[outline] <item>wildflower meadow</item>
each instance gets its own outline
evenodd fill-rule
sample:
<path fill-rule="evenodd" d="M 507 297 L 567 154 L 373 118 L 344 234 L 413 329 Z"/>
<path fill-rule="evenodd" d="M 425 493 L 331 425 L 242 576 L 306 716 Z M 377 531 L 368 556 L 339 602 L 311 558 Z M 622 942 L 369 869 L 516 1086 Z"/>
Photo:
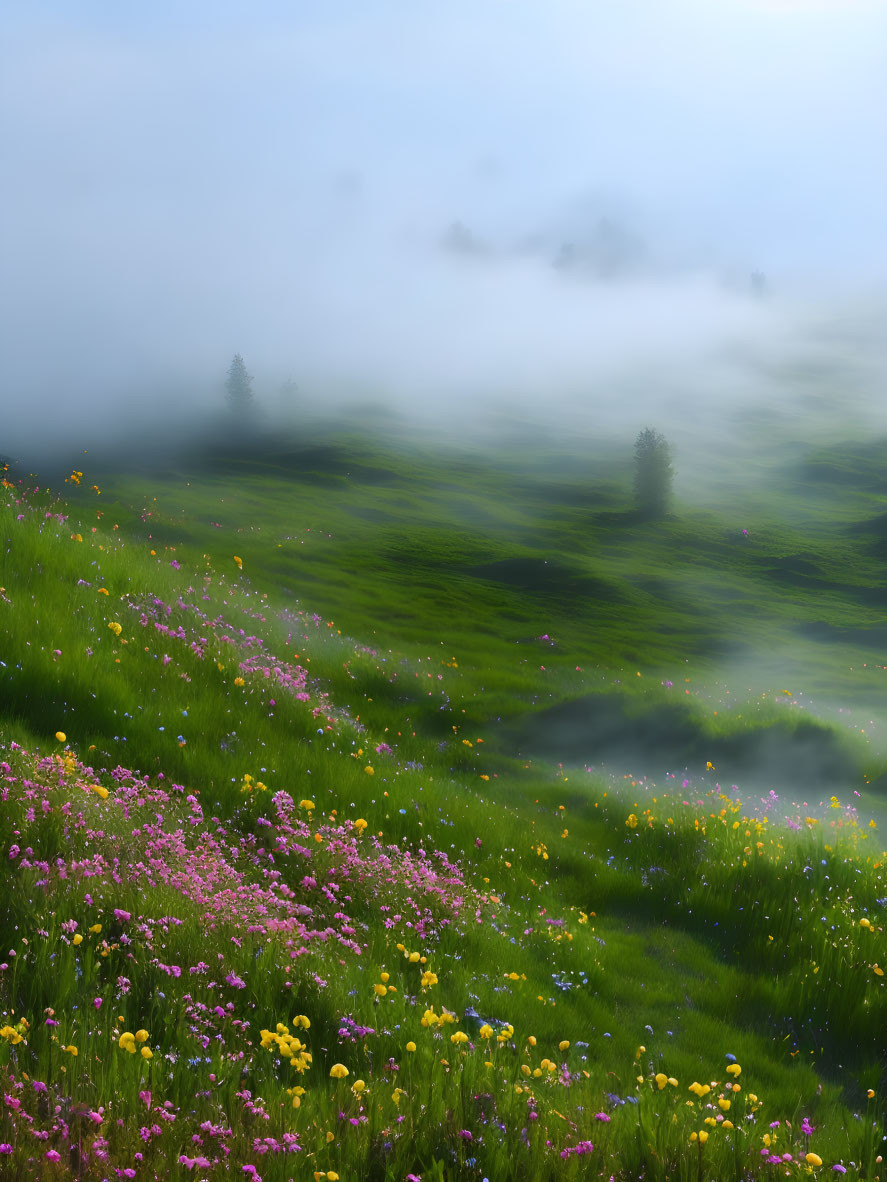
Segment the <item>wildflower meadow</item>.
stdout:
<path fill-rule="evenodd" d="M 884 766 L 868 704 L 884 669 L 850 649 L 797 648 L 794 671 L 816 694 L 831 680 L 843 714 L 826 712 L 793 687 L 716 676 L 701 654 L 722 622 L 660 585 L 655 605 L 636 572 L 669 563 L 698 575 L 716 546 L 726 555 L 711 581 L 750 597 L 740 634 L 777 641 L 817 599 L 770 579 L 787 539 L 754 515 L 738 524 L 716 514 L 690 528 L 679 522 L 598 536 L 599 567 L 567 574 L 577 519 L 555 519 L 538 494 L 509 500 L 513 471 L 485 469 L 474 495 L 503 507 L 499 523 L 462 530 L 464 483 L 452 489 L 452 519 L 439 517 L 446 461 L 413 456 L 387 480 L 359 476 L 369 445 L 363 442 L 346 479 L 312 479 L 303 453 L 298 474 L 233 457 L 175 475 L 69 468 L 64 481 L 6 470 L 0 502 L 3 560 L 0 594 L 0 874 L 0 1177 L 7 1179 L 212 1179 L 424 1182 L 588 1178 L 685 1182 L 789 1178 L 886 1179 L 887 867 L 877 807 Z M 604 736 L 635 732 L 639 754 L 579 750 L 580 718 L 597 718 L 609 708 Z M 869 624 L 866 602 L 852 594 L 833 606 L 847 628 Z M 686 758 L 657 759 L 655 733 L 673 745 L 687 732 Z M 823 572 L 843 555 L 822 549 Z M 380 443 L 375 465 L 395 463 Z"/>

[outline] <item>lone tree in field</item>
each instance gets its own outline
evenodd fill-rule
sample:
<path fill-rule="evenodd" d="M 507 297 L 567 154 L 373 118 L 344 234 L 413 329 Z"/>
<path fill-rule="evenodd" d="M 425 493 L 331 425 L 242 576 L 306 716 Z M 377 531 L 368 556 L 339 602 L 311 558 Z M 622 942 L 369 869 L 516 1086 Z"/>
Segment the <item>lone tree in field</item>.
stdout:
<path fill-rule="evenodd" d="M 225 384 L 227 403 L 230 411 L 239 416 L 245 415 L 252 409 L 253 399 L 252 383 L 253 379 L 248 373 L 241 355 L 236 353 L 231 363 Z"/>
<path fill-rule="evenodd" d="M 673 469 L 670 446 L 664 436 L 652 429 L 646 428 L 638 434 L 634 447 L 635 470 L 634 475 L 634 498 L 637 511 L 645 518 L 656 519 L 664 517 L 667 513 L 671 496 Z"/>

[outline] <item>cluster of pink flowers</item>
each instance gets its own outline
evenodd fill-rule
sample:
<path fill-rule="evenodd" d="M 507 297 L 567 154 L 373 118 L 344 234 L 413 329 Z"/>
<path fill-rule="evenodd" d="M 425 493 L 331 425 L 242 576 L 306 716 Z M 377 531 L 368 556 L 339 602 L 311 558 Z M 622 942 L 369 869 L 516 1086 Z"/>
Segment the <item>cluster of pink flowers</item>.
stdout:
<path fill-rule="evenodd" d="M 197 798 L 173 784 L 168 788 L 119 766 L 110 775 L 111 787 L 96 793 L 96 773 L 69 755 L 35 758 L 17 747 L 15 770 L 8 761 L 0 763 L 0 792 L 15 839 L 5 852 L 19 873 L 31 872 L 31 883 L 49 893 L 63 889 L 71 908 L 79 896 L 84 910 L 112 918 L 116 935 L 133 956 L 136 944 L 155 954 L 150 963 L 167 977 L 202 971 L 196 955 L 192 964 L 174 964 L 161 954 L 170 931 L 183 921 L 173 915 L 157 920 L 137 910 L 146 888 L 170 890 L 206 932 L 223 932 L 238 950 L 247 938 L 255 945 L 272 939 L 286 948 L 289 960 L 330 942 L 359 957 L 366 923 L 360 916 L 370 903 L 385 911 L 384 924 L 428 941 L 462 913 L 468 896 L 475 911 L 480 901 L 465 883 L 461 869 L 445 853 L 387 845 L 345 821 L 303 818 L 290 794 L 279 790 L 269 801 L 271 815 L 255 818 L 256 832 L 234 832 L 216 818 L 205 819 Z M 40 846 L 41 818 L 58 816 L 63 851 L 44 858 Z M 227 967 L 226 985 L 244 988 L 243 968 L 238 964 Z M 73 942 L 77 921 L 66 921 L 61 938 Z M 134 902 L 121 907 L 122 895 Z"/>

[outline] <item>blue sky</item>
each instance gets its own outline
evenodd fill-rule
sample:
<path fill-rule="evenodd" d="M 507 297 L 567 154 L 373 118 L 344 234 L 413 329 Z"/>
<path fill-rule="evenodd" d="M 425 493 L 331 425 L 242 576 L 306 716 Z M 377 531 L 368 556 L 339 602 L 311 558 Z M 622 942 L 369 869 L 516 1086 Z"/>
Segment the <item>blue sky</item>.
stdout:
<path fill-rule="evenodd" d="M 673 336 L 684 350 L 710 350 L 726 339 L 775 331 L 725 293 L 759 267 L 778 293 L 852 299 L 884 283 L 887 254 L 887 5 L 865 0 L 547 0 L 543 2 L 415 2 L 48 4 L 37 1 L 5 13 L 0 44 L 6 279 L 1 297 L 7 379 L 16 393 L 42 406 L 65 380 L 77 405 L 94 391 L 125 390 L 130 376 L 198 381 L 240 350 L 258 373 L 336 377 L 438 397 L 447 382 L 492 390 L 514 382 L 506 364 L 516 341 L 529 352 L 518 369 L 541 380 L 554 350 L 571 374 L 620 361 L 619 341 L 636 349 L 638 316 L 653 355 Z M 554 284 L 551 265 L 560 244 L 590 240 L 604 217 L 643 245 L 643 261 L 619 287 Z M 441 251 L 441 234 L 458 219 L 483 246 L 484 262 L 469 266 Z M 606 324 L 587 357 L 583 352 L 587 316 Z"/>

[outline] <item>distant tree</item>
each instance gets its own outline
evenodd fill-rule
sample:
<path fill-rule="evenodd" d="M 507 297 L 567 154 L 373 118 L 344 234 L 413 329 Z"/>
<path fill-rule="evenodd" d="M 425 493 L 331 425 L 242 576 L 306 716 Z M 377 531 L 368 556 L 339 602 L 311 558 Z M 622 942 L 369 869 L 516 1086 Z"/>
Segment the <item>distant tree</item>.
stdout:
<path fill-rule="evenodd" d="M 241 354 L 236 354 L 231 362 L 225 384 L 227 401 L 229 409 L 240 417 L 252 410 L 253 398 L 252 384 L 253 378 L 248 374 Z"/>
<path fill-rule="evenodd" d="M 648 519 L 662 518 L 667 513 L 670 500 L 673 477 L 673 469 L 670 446 L 664 436 L 652 429 L 646 428 L 638 434 L 634 447 L 634 500 L 638 512 Z"/>

